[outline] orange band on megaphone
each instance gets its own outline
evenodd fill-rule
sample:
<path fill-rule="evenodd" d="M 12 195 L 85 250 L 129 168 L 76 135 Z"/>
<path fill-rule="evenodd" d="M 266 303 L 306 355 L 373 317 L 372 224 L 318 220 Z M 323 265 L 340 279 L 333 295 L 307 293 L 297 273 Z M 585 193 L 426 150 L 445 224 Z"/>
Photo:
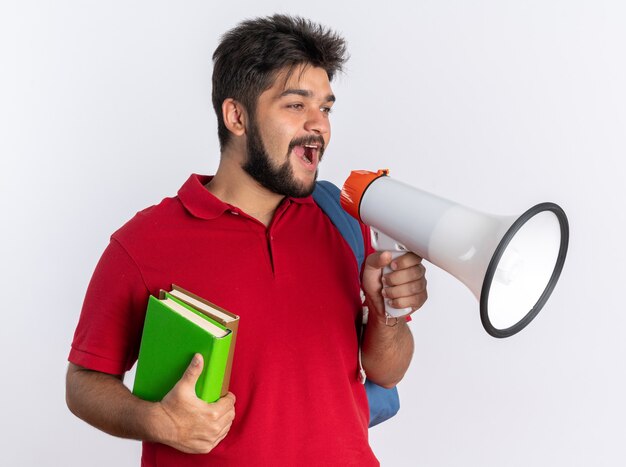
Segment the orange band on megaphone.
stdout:
<path fill-rule="evenodd" d="M 358 220 L 361 220 L 359 210 L 362 197 L 370 184 L 380 177 L 388 175 L 390 169 L 382 169 L 375 172 L 360 170 L 352 171 L 350 175 L 344 184 L 341 193 L 340 202 L 342 207 L 352 216 Z"/>

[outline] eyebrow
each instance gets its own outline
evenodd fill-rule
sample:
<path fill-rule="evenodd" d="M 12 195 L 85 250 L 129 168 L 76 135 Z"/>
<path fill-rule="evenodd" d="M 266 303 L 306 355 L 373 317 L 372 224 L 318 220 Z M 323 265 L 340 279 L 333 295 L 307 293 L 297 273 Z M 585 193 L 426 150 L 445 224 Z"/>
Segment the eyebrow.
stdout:
<path fill-rule="evenodd" d="M 278 97 L 281 98 L 290 95 L 296 95 L 304 97 L 310 98 L 314 97 L 312 92 L 308 90 L 302 89 L 294 89 L 290 88 L 283 91 Z M 334 94 L 330 94 L 325 98 L 325 102 L 335 102 L 336 98 Z"/>

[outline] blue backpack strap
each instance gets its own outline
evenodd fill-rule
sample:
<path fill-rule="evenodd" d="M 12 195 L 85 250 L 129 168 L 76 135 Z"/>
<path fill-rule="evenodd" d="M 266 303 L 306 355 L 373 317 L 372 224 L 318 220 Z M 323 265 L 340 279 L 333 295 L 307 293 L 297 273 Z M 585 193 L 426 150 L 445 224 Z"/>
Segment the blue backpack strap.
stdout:
<path fill-rule="evenodd" d="M 359 222 L 347 213 L 340 205 L 340 189 L 329 181 L 318 181 L 312 195 L 317 204 L 330 219 L 352 249 L 360 272 L 365 256 L 364 240 Z M 369 427 L 372 427 L 394 416 L 399 411 L 399 395 L 396 387 L 387 389 L 377 385 L 369 380 L 365 380 L 365 388 L 368 400 L 370 412 Z"/>
<path fill-rule="evenodd" d="M 318 181 L 312 195 L 314 199 L 319 206 L 329 218 L 342 235 L 351 248 L 357 261 L 359 272 L 361 269 L 365 255 L 364 243 L 361 228 L 359 222 L 347 213 L 340 205 L 340 189 L 332 183 L 328 181 Z"/>

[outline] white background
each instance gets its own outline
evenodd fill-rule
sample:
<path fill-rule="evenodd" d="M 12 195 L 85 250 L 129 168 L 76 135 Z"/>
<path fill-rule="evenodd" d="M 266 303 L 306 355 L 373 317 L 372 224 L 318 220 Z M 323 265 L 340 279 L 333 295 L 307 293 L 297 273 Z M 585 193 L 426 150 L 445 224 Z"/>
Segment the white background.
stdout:
<path fill-rule="evenodd" d="M 352 55 L 345 74 L 333 84 L 338 100 L 332 117 L 334 135 L 320 175 L 341 185 L 351 169 L 389 167 L 396 178 L 486 212 L 514 215 L 541 201 L 555 201 L 567 211 L 571 226 L 570 252 L 562 278 L 542 313 L 525 331 L 507 340 L 493 339 L 482 330 L 476 301 L 465 287 L 434 266 L 428 268 L 430 299 L 411 324 L 416 342 L 415 360 L 400 387 L 403 408 L 396 418 L 370 431 L 373 448 L 384 466 L 626 466 L 626 412 L 624 270 L 626 115 L 626 8 L 621 1 L 510 0 L 382 2 L 295 1 L 233 2 L 218 5 L 209 1 L 3 1 L 0 5 L 0 279 L 3 287 L 1 313 L 0 465 L 7 466 L 133 466 L 139 463 L 140 443 L 108 437 L 72 416 L 63 402 L 66 358 L 88 280 L 110 234 L 137 211 L 175 193 L 191 172 L 212 173 L 218 162 L 216 123 L 210 103 L 211 55 L 221 34 L 244 18 L 280 12 L 302 14 L 344 33 Z"/>

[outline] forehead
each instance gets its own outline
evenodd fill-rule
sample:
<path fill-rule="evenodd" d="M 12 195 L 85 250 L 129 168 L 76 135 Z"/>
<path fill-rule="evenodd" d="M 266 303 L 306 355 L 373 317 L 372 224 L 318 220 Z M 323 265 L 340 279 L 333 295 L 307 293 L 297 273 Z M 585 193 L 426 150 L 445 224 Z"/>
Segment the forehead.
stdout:
<path fill-rule="evenodd" d="M 272 97 L 279 98 L 283 95 L 285 91 L 294 90 L 306 91 L 313 97 L 321 99 L 326 99 L 333 94 L 328 75 L 324 69 L 310 65 L 297 65 L 297 66 L 280 70 L 277 74 L 272 86 L 261 95 L 268 94 Z"/>

